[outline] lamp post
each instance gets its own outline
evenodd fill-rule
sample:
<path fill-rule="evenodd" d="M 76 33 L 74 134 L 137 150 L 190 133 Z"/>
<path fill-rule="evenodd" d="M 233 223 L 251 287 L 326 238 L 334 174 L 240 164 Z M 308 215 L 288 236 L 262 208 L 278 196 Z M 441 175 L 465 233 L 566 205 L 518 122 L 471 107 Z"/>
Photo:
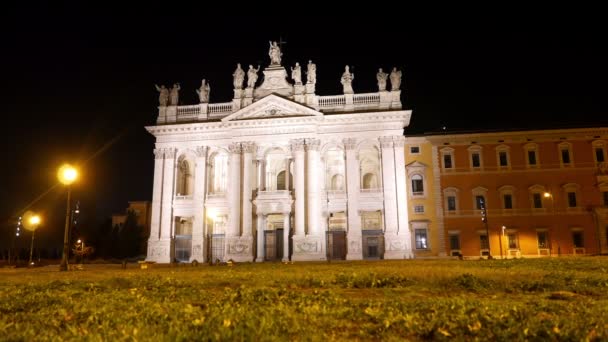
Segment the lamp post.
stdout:
<path fill-rule="evenodd" d="M 502 260 L 503 258 L 503 253 L 502 242 L 504 238 L 506 226 L 503 225 L 501 228 L 502 231 L 500 235 L 499 234 L 499 238 L 500 256 Z"/>
<path fill-rule="evenodd" d="M 487 243 L 488 245 L 488 259 L 492 259 L 491 251 L 490 247 L 490 243 L 489 228 L 487 220 L 487 210 L 484 197 L 480 197 L 479 201 L 481 213 L 481 219 L 485 226 Z"/>
<path fill-rule="evenodd" d="M 39 225 L 41 221 L 40 217 L 38 215 L 34 215 L 29 218 L 29 227 L 25 227 L 32 231 L 32 236 L 30 248 L 30 252 L 28 265 L 32 265 L 33 264 L 32 259 L 33 249 L 35 236 L 35 232 Z"/>
<path fill-rule="evenodd" d="M 83 264 L 84 254 L 84 240 L 78 238 L 77 243 L 80 248 L 80 263 Z"/>
<path fill-rule="evenodd" d="M 550 192 L 544 192 L 542 196 L 546 199 L 550 199 L 551 203 L 551 216 L 555 216 L 555 207 L 553 194 Z M 549 248 L 551 254 L 552 246 L 551 242 L 552 234 L 550 231 L 549 238 L 549 243 L 550 245 Z M 561 253 L 561 249 L 558 241 L 558 255 L 562 254 Z M 549 226 L 549 230 L 551 231 L 551 223 Z"/>
<path fill-rule="evenodd" d="M 70 204 L 71 190 L 70 185 L 76 180 L 78 176 L 78 172 L 75 168 L 68 164 L 64 164 L 64 165 L 60 167 L 57 174 L 59 181 L 67 187 L 67 199 L 66 212 L 64 232 L 64 237 L 63 252 L 62 259 L 60 265 L 60 271 L 67 271 L 68 269 L 69 238 L 70 214 Z"/>

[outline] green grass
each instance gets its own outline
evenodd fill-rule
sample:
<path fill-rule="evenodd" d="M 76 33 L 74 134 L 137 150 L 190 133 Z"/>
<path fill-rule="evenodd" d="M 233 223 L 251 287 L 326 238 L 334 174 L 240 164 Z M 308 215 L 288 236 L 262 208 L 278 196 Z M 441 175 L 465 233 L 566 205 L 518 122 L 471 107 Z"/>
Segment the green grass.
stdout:
<path fill-rule="evenodd" d="M 121 269 L 119 265 L 86 265 L 84 271 L 57 272 L 58 267 L 31 269 L 0 269 L 0 340 L 215 340 L 509 340 L 608 340 L 608 259 L 598 257 L 525 260 L 465 261 L 398 261 L 272 264 L 239 264 L 235 266 L 157 267 L 147 270 Z"/>

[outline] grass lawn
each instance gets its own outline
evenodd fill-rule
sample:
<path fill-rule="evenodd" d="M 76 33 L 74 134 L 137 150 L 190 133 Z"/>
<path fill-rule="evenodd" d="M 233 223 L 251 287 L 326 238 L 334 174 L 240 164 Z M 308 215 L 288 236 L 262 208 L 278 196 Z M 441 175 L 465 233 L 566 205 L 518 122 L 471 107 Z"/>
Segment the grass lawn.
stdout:
<path fill-rule="evenodd" d="M 283 264 L 279 263 L 239 264 L 232 266 L 158 266 L 142 271 L 134 265 L 124 270 L 118 265 L 86 265 L 84 270 L 59 273 L 57 266 L 28 269 L 0 269 L 0 340 L 242 340 L 516 340 L 608 340 L 608 258 L 603 257 L 476 261 L 440 260 L 310 263 Z"/>

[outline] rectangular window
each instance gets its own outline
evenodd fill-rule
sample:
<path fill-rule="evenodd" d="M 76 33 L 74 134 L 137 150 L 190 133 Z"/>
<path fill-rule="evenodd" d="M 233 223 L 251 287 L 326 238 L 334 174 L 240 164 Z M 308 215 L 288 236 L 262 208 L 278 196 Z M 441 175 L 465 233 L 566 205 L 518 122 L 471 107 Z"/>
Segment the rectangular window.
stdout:
<path fill-rule="evenodd" d="M 450 242 L 450 249 L 453 250 L 460 250 L 460 240 L 459 235 L 455 234 L 449 236 Z"/>
<path fill-rule="evenodd" d="M 604 162 L 604 149 L 600 147 L 596 148 L 595 149 L 596 161 L 599 162 Z"/>
<path fill-rule="evenodd" d="M 603 204 L 604 206 L 608 206 L 608 191 L 604 191 L 603 193 L 602 191 L 603 199 Z"/>
<path fill-rule="evenodd" d="M 416 249 L 428 249 L 427 233 L 427 229 L 415 229 L 415 235 Z"/>
<path fill-rule="evenodd" d="M 570 164 L 570 153 L 568 149 L 562 149 L 561 152 L 562 160 L 563 164 Z"/>
<path fill-rule="evenodd" d="M 448 154 L 445 154 L 443 160 L 444 158 L 444 168 L 447 169 L 451 169 L 452 167 L 452 156 Z"/>
<path fill-rule="evenodd" d="M 447 199 L 448 207 L 448 211 L 456 211 L 456 197 L 454 196 L 448 196 Z"/>
<path fill-rule="evenodd" d="M 532 150 L 528 151 L 528 164 L 532 166 L 533 165 L 537 165 L 536 151 Z"/>
<path fill-rule="evenodd" d="M 489 247 L 487 235 L 480 235 L 480 248 L 483 249 L 489 249 Z"/>
<path fill-rule="evenodd" d="M 417 213 L 424 213 L 424 206 L 420 205 L 416 205 L 415 207 L 414 205 L 414 212 Z"/>
<path fill-rule="evenodd" d="M 575 248 L 584 248 L 583 233 L 582 231 L 576 231 L 572 233 L 573 240 L 573 244 Z"/>
<path fill-rule="evenodd" d="M 414 146 L 410 147 L 410 153 L 413 154 L 418 154 L 420 153 L 420 149 L 419 146 Z"/>
<path fill-rule="evenodd" d="M 518 243 L 517 234 L 513 233 L 509 234 L 508 235 L 508 248 L 511 249 L 518 249 Z"/>
<path fill-rule="evenodd" d="M 572 208 L 577 207 L 576 193 L 574 192 L 569 192 L 567 193 L 568 201 L 568 206 Z"/>
<path fill-rule="evenodd" d="M 476 198 L 476 209 L 479 210 L 483 210 L 485 207 L 485 200 L 484 196 L 480 195 L 477 195 Z"/>
<path fill-rule="evenodd" d="M 536 208 L 543 208 L 542 202 L 542 198 L 540 193 L 534 193 L 533 196 L 533 207 Z"/>
<path fill-rule="evenodd" d="M 504 202 L 504 209 L 511 209 L 513 208 L 512 199 L 512 195 L 510 194 L 506 194 L 503 196 Z"/>
<path fill-rule="evenodd" d="M 548 233 L 544 231 L 538 231 L 537 234 L 538 248 L 543 248 L 541 249 L 549 248 L 548 243 Z"/>
<path fill-rule="evenodd" d="M 506 152 L 502 151 L 504 152 L 499 152 L 499 156 L 500 166 L 508 166 L 508 163 L 507 152 Z"/>
<path fill-rule="evenodd" d="M 480 157 L 479 153 L 474 153 L 471 155 L 472 161 L 472 166 L 475 168 L 479 168 L 481 165 L 480 161 Z"/>

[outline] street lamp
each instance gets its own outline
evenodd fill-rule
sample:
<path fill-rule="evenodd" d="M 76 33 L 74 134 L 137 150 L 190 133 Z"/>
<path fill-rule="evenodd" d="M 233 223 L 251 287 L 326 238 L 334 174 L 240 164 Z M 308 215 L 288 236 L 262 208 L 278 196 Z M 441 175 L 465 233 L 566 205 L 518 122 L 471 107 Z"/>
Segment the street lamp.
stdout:
<path fill-rule="evenodd" d="M 506 226 L 503 225 L 501 228 L 502 230 L 501 236 L 500 234 L 499 239 L 500 253 L 501 259 L 503 259 L 503 253 L 502 242 L 504 238 Z"/>
<path fill-rule="evenodd" d="M 32 265 L 33 264 L 32 260 L 33 246 L 34 246 L 35 232 L 39 225 L 41 221 L 40 217 L 37 215 L 33 215 L 35 216 L 30 217 L 29 221 L 30 225 L 29 229 L 32 231 L 32 236 L 30 250 L 29 260 L 28 265 Z"/>
<path fill-rule="evenodd" d="M 555 206 L 553 194 L 550 192 L 544 192 L 543 195 L 544 198 L 552 200 L 551 201 L 551 211 L 552 215 L 550 216 L 555 216 Z M 550 246 L 549 247 L 550 253 L 552 253 L 551 249 L 552 249 L 551 239 L 552 235 L 551 230 L 551 224 L 549 227 L 550 232 L 549 233 L 549 242 Z M 561 249 L 558 241 L 558 256 L 561 255 Z"/>
<path fill-rule="evenodd" d="M 80 253 L 79 251 L 80 257 L 80 263 L 83 264 L 84 254 L 84 240 L 80 239 L 78 239 L 77 242 L 77 248 L 79 245 L 80 249 Z"/>
<path fill-rule="evenodd" d="M 492 259 L 491 251 L 490 246 L 490 239 L 489 228 L 487 220 L 487 210 L 486 206 L 485 199 L 484 197 L 480 197 L 479 200 L 479 204 L 481 212 L 481 219 L 485 226 L 488 251 L 488 259 Z"/>
<path fill-rule="evenodd" d="M 69 164 L 63 164 L 59 169 L 57 175 L 59 181 L 67 187 L 67 202 L 65 223 L 64 232 L 64 236 L 63 253 L 61 262 L 60 267 L 60 271 L 67 271 L 68 269 L 69 237 L 70 215 L 70 204 L 71 190 L 70 185 L 76 180 L 78 176 L 78 172 L 74 167 Z"/>

